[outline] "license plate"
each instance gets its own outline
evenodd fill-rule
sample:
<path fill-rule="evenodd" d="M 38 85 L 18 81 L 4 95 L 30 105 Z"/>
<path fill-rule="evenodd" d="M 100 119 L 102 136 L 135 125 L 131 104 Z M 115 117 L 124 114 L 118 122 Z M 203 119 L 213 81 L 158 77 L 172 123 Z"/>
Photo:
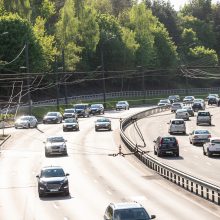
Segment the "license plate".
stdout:
<path fill-rule="evenodd" d="M 58 192 L 60 190 L 56 189 L 51 189 L 50 192 Z"/>

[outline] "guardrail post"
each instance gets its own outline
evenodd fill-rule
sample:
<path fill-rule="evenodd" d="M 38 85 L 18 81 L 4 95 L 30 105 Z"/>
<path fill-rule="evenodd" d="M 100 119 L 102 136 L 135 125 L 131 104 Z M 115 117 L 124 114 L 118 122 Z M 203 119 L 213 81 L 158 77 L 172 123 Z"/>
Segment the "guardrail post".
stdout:
<path fill-rule="evenodd" d="M 187 178 L 186 183 L 186 189 L 189 190 L 189 180 Z"/>
<path fill-rule="evenodd" d="M 193 192 L 193 182 L 191 182 L 191 192 Z"/>
<path fill-rule="evenodd" d="M 206 188 L 206 199 L 209 200 L 209 190 L 210 189 Z"/>
<path fill-rule="evenodd" d="M 185 188 L 185 180 L 182 176 L 182 187 Z"/>
<path fill-rule="evenodd" d="M 217 202 L 219 206 L 220 204 L 220 192 L 218 192 L 218 202 Z"/>
<path fill-rule="evenodd" d="M 196 184 L 196 195 L 198 195 L 198 184 Z"/>
<path fill-rule="evenodd" d="M 215 193 L 212 189 L 212 202 L 215 202 Z"/>
<path fill-rule="evenodd" d="M 201 197 L 204 197 L 203 186 L 201 186 Z"/>

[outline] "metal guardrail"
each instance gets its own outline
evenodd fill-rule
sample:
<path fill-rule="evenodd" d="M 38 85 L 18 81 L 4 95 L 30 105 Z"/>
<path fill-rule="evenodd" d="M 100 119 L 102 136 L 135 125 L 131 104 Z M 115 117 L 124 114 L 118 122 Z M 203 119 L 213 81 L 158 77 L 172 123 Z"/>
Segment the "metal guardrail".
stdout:
<path fill-rule="evenodd" d="M 218 186 L 202 180 L 183 172 L 156 160 L 155 158 L 147 154 L 139 148 L 137 149 L 137 145 L 130 140 L 126 135 L 124 131 L 134 120 L 138 120 L 146 117 L 150 115 L 155 114 L 167 110 L 167 108 L 161 107 L 153 107 L 153 108 L 141 112 L 131 116 L 121 121 L 120 128 L 120 134 L 123 141 L 130 151 L 134 152 L 135 156 L 141 161 L 148 167 L 153 170 L 166 179 L 172 182 L 186 190 L 194 194 L 214 203 L 220 206 L 220 187 Z"/>
<path fill-rule="evenodd" d="M 153 96 L 168 95 L 172 95 L 176 94 L 181 95 L 193 94 L 212 93 L 219 93 L 220 91 L 220 87 L 216 87 L 212 88 L 203 88 L 183 89 L 162 90 L 154 90 L 138 91 L 126 91 L 114 92 L 106 93 L 106 99 L 123 97 L 125 98 L 128 97 L 148 97 Z M 69 101 L 80 101 L 99 100 L 103 100 L 103 93 L 100 93 L 96 94 L 84 95 L 67 97 Z M 32 103 L 33 106 L 43 105 L 56 104 L 57 100 L 58 99 L 49 99 L 51 100 L 47 100 L 35 102 Z M 65 102 L 65 98 L 59 98 L 59 102 L 60 104 L 64 104 Z M 23 105 L 24 106 L 28 104 Z"/>

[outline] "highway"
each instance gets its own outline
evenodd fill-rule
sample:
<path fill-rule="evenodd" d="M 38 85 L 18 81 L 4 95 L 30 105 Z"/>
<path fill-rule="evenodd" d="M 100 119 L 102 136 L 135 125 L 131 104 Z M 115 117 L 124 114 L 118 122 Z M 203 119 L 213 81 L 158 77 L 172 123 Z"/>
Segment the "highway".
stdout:
<path fill-rule="evenodd" d="M 182 171 L 209 182 L 214 184 L 220 186 L 220 178 L 219 174 L 220 166 L 220 155 L 214 155 L 210 158 L 203 155 L 203 149 L 201 145 L 194 145 L 190 144 L 188 134 L 195 129 L 206 129 L 210 131 L 213 137 L 220 137 L 220 113 L 219 115 L 220 108 L 214 106 L 207 106 L 207 110 L 209 110 L 212 115 L 212 125 L 202 125 L 196 126 L 196 117 L 190 117 L 190 121 L 186 121 L 186 135 L 179 134 L 175 134 L 179 143 L 180 149 L 180 157 L 178 158 L 169 155 L 164 157 L 159 158 L 153 153 L 154 145 L 153 141 L 159 136 L 169 135 L 168 131 L 169 125 L 167 124 L 171 119 L 175 118 L 175 114 L 168 111 L 162 113 L 156 114 L 144 119 L 142 119 L 137 122 L 142 132 L 147 146 L 145 150 L 149 150 L 151 152 L 149 154 L 164 163 Z M 133 124 L 126 131 L 127 136 L 136 143 L 143 145 L 143 144 L 134 128 Z"/>
<path fill-rule="evenodd" d="M 111 202 L 136 201 L 141 203 L 147 210 L 151 214 L 156 214 L 156 219 L 177 220 L 199 219 L 202 220 L 215 220 L 220 219 L 220 207 L 202 199 L 184 190 L 169 182 L 147 168 L 132 155 L 123 157 L 119 155 L 115 157 L 108 155 L 118 153 L 118 147 L 121 143 L 119 132 L 119 118 L 123 118 L 147 108 L 132 108 L 128 111 L 113 111 L 105 113 L 105 117 L 112 117 L 112 131 L 103 131 L 95 132 L 94 123 L 96 117 L 84 118 L 79 118 L 80 131 L 72 132 L 62 132 L 62 124 L 51 125 L 39 125 L 37 129 L 9 129 L 5 131 L 13 136 L 2 146 L 2 150 L 0 156 L 0 219 L 5 220 L 102 220 L 107 205 Z M 65 172 L 69 173 L 70 197 L 59 196 L 55 195 L 42 198 L 38 197 L 36 176 L 42 167 L 50 165 L 59 165 L 63 167 Z M 197 164 L 200 158 L 204 165 L 208 161 L 217 165 L 219 161 L 218 158 L 204 158 L 199 147 L 195 147 L 187 144 L 180 151 L 181 159 L 165 158 L 161 159 L 172 164 L 179 168 L 185 168 L 193 173 L 197 171 L 199 175 L 207 174 L 207 178 L 211 178 L 213 171 L 206 174 L 208 168 L 193 166 L 192 157 Z M 167 132 L 167 128 L 164 124 L 171 115 L 169 112 L 165 112 L 139 122 L 147 141 L 147 146 L 152 148 L 152 139 L 159 133 Z M 58 156 L 45 158 L 43 141 L 50 135 L 63 135 L 67 141 L 68 153 L 67 157 Z M 130 126 L 127 131 L 131 138 L 139 141 L 137 136 L 132 130 L 134 126 Z M 192 149 L 194 153 L 188 162 L 184 162 Z M 128 152 L 127 148 L 121 147 L 124 153 Z M 218 112 L 217 107 L 212 110 Z M 193 126 L 193 120 L 189 123 Z M 199 158 L 193 158 L 196 154 Z M 214 180 L 219 181 L 218 176 Z M 216 129 L 213 125 L 212 130 Z M 152 120 L 155 124 L 151 124 Z M 182 139 L 187 138 L 181 136 Z M 186 163 L 189 167 L 185 167 Z M 216 173 L 218 169 L 214 169 Z"/>

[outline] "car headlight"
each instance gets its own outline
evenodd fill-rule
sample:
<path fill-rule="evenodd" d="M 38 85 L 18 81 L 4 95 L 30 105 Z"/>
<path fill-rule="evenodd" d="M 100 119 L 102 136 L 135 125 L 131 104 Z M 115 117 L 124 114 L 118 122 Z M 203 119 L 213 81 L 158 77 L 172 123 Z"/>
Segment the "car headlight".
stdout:
<path fill-rule="evenodd" d="M 67 127 L 66 123 L 65 125 L 64 123 L 63 127 Z"/>

